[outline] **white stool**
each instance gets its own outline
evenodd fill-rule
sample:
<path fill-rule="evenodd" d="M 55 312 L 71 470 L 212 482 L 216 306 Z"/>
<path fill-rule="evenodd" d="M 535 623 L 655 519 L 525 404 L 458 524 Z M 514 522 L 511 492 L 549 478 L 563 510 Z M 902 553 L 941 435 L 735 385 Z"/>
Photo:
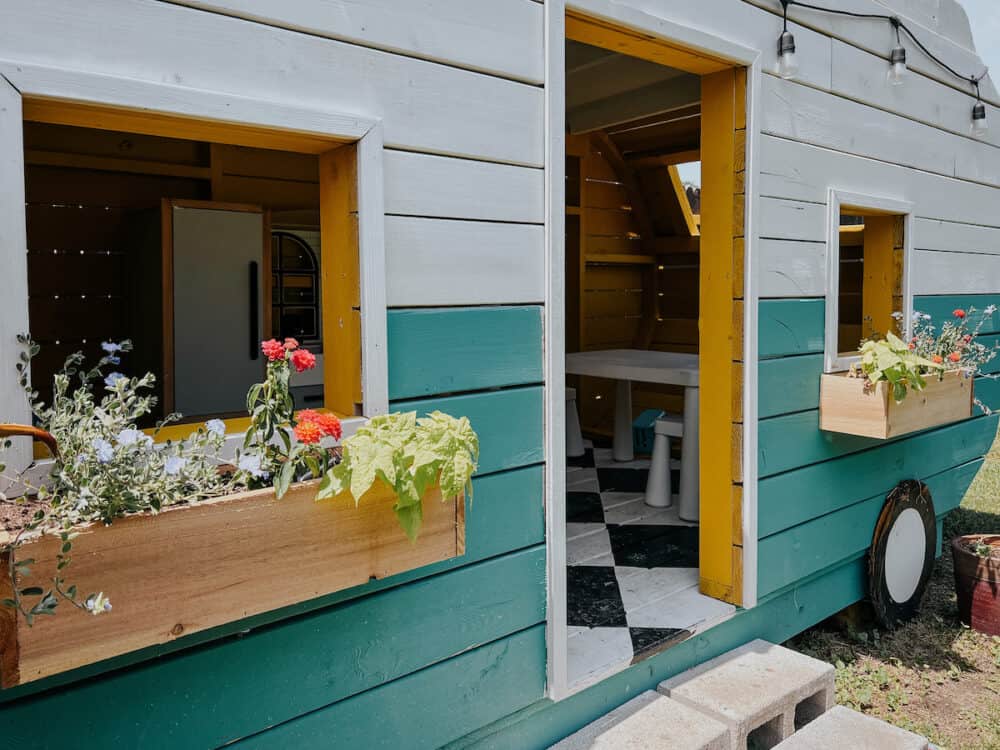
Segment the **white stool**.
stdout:
<path fill-rule="evenodd" d="M 578 457 L 584 455 L 585 450 L 576 402 L 576 392 L 575 388 L 566 387 L 566 410 L 565 415 L 566 437 L 566 449 L 567 457 Z"/>
<path fill-rule="evenodd" d="M 682 418 L 670 415 L 657 419 L 654 425 L 654 441 L 645 495 L 645 503 L 650 506 L 664 508 L 672 506 L 670 455 L 670 437 L 679 438 L 684 434 Z"/>

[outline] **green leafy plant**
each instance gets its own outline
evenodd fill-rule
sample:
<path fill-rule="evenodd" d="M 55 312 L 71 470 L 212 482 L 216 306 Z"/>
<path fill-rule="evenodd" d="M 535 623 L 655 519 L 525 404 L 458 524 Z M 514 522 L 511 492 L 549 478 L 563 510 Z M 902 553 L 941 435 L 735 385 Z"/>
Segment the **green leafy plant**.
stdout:
<path fill-rule="evenodd" d="M 394 492 L 397 501 L 394 510 L 409 539 L 416 540 L 422 521 L 422 497 L 428 489 L 439 486 L 443 497 L 448 499 L 465 492 L 472 497 L 471 477 L 476 469 L 479 452 L 478 438 L 466 417 L 456 418 L 436 411 L 423 418 L 418 418 L 415 412 L 391 414 L 375 417 L 344 442 L 341 462 L 327 471 L 320 486 L 318 500 L 348 492 L 358 503 L 378 480 Z"/>
<path fill-rule="evenodd" d="M 978 341 L 979 331 L 997 310 L 990 305 L 982 313 L 976 325 L 970 327 L 969 320 L 977 311 L 973 308 L 953 310 L 952 319 L 943 323 L 939 329 L 930 322 L 931 316 L 916 311 L 913 316 L 913 333 L 908 343 L 889 331 L 883 339 L 862 340 L 859 350 L 861 357 L 859 365 L 852 366 L 850 375 L 867 378 L 866 389 L 872 389 L 880 382 L 886 381 L 892 389 L 892 397 L 898 402 L 903 400 L 909 391 L 920 391 L 926 387 L 928 377 L 936 376 L 940 379 L 948 372 L 961 373 L 965 378 L 980 375 L 982 367 L 997 355 L 997 346 L 989 347 Z M 984 411 L 989 411 L 980 403 Z"/>

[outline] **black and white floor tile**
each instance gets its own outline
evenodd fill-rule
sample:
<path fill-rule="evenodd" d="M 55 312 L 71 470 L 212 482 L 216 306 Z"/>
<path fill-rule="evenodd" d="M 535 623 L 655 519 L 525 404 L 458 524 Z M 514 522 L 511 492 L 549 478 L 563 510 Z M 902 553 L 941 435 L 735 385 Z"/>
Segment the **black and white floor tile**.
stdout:
<path fill-rule="evenodd" d="M 678 518 L 676 500 L 670 508 L 658 509 L 645 505 L 643 494 L 650 462 L 645 458 L 626 463 L 614 462 L 610 448 L 593 448 L 589 442 L 586 454 L 578 459 L 570 459 L 567 474 L 567 613 L 570 686 L 580 687 L 668 648 L 734 613 L 734 607 L 698 593 L 698 526 Z M 679 481 L 679 462 L 673 462 L 672 482 L 675 492 Z"/>

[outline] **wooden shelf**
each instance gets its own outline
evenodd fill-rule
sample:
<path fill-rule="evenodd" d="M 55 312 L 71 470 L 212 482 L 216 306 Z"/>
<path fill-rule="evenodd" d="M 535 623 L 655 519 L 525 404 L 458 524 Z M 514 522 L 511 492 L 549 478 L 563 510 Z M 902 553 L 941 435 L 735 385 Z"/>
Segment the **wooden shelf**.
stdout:
<path fill-rule="evenodd" d="M 653 265 L 657 262 L 655 256 L 649 255 L 615 254 L 592 253 L 585 256 L 586 264 L 630 265 Z"/>

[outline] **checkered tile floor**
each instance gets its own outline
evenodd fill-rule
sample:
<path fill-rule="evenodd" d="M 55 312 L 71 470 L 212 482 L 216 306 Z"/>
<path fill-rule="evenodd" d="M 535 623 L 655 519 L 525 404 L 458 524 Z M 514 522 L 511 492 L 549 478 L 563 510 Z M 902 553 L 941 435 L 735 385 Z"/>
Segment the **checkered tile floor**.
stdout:
<path fill-rule="evenodd" d="M 650 463 L 645 458 L 626 463 L 614 462 L 609 448 L 594 448 L 589 442 L 586 454 L 581 459 L 569 459 L 567 478 L 567 622 L 569 630 L 569 680 L 572 687 L 587 684 L 681 642 L 735 612 L 732 606 L 698 593 L 698 526 L 678 519 L 676 494 L 671 508 L 659 509 L 646 506 L 643 495 Z M 673 490 L 677 492 L 679 463 L 674 461 L 672 475 Z"/>

